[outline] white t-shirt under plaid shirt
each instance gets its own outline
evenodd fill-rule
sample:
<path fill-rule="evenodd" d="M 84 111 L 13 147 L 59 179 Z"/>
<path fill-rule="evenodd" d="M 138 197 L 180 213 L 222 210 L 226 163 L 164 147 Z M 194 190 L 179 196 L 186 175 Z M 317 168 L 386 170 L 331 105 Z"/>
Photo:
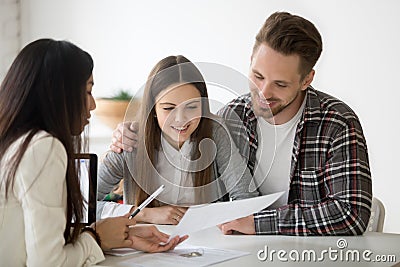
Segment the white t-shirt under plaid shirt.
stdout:
<path fill-rule="evenodd" d="M 285 123 L 280 125 L 275 125 L 268 122 L 262 118 L 258 118 L 257 132 L 259 139 L 259 148 L 256 153 L 256 164 L 254 174 L 254 179 L 259 191 L 261 195 L 265 195 L 283 191 L 285 193 L 275 202 L 266 209 L 278 208 L 287 204 L 289 191 L 290 179 L 290 170 L 293 145 L 297 125 L 299 122 L 304 109 L 305 99 L 298 111 L 292 119 Z M 272 151 L 275 153 L 268 153 Z"/>

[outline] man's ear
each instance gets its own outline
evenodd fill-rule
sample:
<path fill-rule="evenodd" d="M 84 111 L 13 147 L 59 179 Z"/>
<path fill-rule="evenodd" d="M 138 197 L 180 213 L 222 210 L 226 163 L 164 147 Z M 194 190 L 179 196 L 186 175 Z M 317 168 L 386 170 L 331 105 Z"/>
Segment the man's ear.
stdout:
<path fill-rule="evenodd" d="M 315 70 L 313 69 L 312 69 L 309 74 L 305 77 L 301 83 L 301 90 L 303 91 L 310 85 L 313 80 L 315 74 Z"/>

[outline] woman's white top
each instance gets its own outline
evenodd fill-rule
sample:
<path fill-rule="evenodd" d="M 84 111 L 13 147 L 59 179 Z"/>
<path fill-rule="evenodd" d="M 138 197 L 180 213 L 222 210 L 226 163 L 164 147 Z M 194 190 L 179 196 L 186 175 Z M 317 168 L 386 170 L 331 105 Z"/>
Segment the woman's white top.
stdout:
<path fill-rule="evenodd" d="M 91 235 L 87 233 L 82 233 L 74 245 L 70 244 L 66 245 L 63 236 L 66 224 L 67 193 L 66 182 L 67 155 L 64 147 L 60 141 L 45 132 L 41 131 L 33 137 L 18 167 L 15 177 L 13 189 L 9 191 L 8 200 L 5 199 L 4 172 L 7 168 L 7 163 L 19 148 L 25 138 L 25 135 L 13 143 L 2 158 L 0 165 L 0 215 L 0 266 L 89 266 L 104 260 L 103 252 Z"/>

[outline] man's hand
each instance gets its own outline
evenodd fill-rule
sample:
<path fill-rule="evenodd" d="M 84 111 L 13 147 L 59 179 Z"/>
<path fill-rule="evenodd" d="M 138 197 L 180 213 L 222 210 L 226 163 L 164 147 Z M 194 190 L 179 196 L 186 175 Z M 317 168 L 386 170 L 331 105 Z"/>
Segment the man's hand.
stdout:
<path fill-rule="evenodd" d="M 135 122 L 123 122 L 118 124 L 117 128 L 113 131 L 112 140 L 110 147 L 111 150 L 117 153 L 121 153 L 124 150 L 130 152 L 137 146 L 138 136 L 137 137 L 138 127 L 138 122 L 133 121 Z"/>
<path fill-rule="evenodd" d="M 180 238 L 177 236 L 172 239 L 169 243 L 165 244 L 168 240 L 169 236 L 166 234 L 161 232 L 154 226 L 135 226 L 130 228 L 129 235 L 128 239 L 132 241 L 132 248 L 143 251 L 152 253 L 156 252 L 160 252 L 174 249 L 177 245 L 187 239 L 188 237 L 187 235 Z"/>
<path fill-rule="evenodd" d="M 233 234 L 234 231 L 236 231 L 244 234 L 253 235 L 255 234 L 254 215 L 249 215 L 251 216 L 244 217 L 218 226 L 223 233 L 223 234 L 228 235 Z"/>

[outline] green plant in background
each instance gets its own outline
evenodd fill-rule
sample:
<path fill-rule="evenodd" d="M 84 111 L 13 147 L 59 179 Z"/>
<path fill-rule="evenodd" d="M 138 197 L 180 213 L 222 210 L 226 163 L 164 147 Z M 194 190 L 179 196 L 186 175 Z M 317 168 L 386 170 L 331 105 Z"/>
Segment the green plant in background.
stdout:
<path fill-rule="evenodd" d="M 117 100 L 131 100 L 133 96 L 132 95 L 129 91 L 121 89 L 111 97 L 110 98 L 110 99 Z"/>

